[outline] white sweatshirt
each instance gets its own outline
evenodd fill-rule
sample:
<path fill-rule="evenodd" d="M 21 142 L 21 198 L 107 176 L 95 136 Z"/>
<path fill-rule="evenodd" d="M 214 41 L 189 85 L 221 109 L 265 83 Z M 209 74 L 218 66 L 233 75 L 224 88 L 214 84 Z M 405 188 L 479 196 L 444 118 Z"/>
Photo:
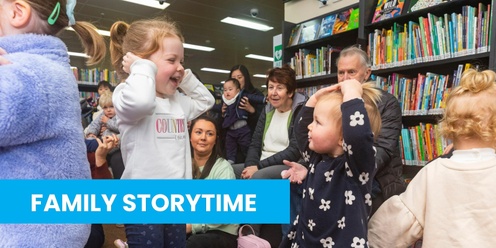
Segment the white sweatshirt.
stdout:
<path fill-rule="evenodd" d="M 188 179 L 192 177 L 192 165 L 187 122 L 197 117 L 212 107 L 215 101 L 212 95 L 192 73 L 189 69 L 185 70 L 185 75 L 179 86 L 186 95 L 177 92 L 172 96 L 165 98 L 156 97 L 155 84 L 156 66 L 152 61 L 141 59 L 134 62 L 131 67 L 131 73 L 126 81 L 118 85 L 114 91 L 113 102 L 116 113 L 119 119 L 118 124 L 121 135 L 121 149 L 125 168 L 122 179 Z"/>
<path fill-rule="evenodd" d="M 496 160 L 492 149 L 464 151 L 464 154 L 455 153 L 451 159 L 437 159 L 425 166 L 413 179 L 404 193 L 392 197 L 385 202 L 371 218 L 368 225 L 369 229 L 368 235 L 370 247 L 407 247 L 419 238 L 423 237 L 422 247 L 493 247 L 496 243 L 496 199 L 494 191 L 496 187 Z M 491 150 L 492 155 L 487 153 L 487 150 Z"/>

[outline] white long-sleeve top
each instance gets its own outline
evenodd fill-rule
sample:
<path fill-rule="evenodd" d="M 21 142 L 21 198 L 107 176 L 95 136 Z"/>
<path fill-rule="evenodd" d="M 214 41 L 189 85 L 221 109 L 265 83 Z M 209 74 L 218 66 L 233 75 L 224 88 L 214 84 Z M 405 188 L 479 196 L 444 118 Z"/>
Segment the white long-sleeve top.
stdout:
<path fill-rule="evenodd" d="M 186 95 L 177 92 L 173 95 L 165 98 L 156 97 L 155 84 L 156 66 L 152 61 L 141 59 L 134 62 L 130 68 L 131 72 L 126 81 L 118 85 L 114 91 L 113 102 L 118 120 L 118 125 L 121 136 L 121 149 L 125 168 L 122 178 L 127 179 L 188 179 L 192 177 L 192 166 L 187 122 L 197 117 L 212 107 L 215 101 L 212 95 L 197 78 L 193 75 L 189 69 L 185 70 L 185 75 L 179 86 Z"/>
<path fill-rule="evenodd" d="M 406 191 L 398 196 L 394 196 L 387 200 L 370 219 L 368 236 L 370 247 L 406 247 L 423 236 L 422 247 L 493 247 L 496 243 L 496 199 L 494 191 L 496 187 L 496 158 L 492 149 L 475 149 L 477 150 L 455 152 L 451 159 L 438 159 L 432 162 L 420 171 L 410 183 Z"/>

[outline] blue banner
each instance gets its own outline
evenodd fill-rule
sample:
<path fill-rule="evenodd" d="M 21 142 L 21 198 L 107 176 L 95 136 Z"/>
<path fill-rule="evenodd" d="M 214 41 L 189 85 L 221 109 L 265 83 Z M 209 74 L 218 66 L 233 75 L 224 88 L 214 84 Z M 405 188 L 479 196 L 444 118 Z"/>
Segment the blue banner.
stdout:
<path fill-rule="evenodd" d="M 137 223 L 157 224 L 178 223 L 208 223 L 215 224 L 246 223 L 289 223 L 289 180 L 279 180 L 0 180 L 0 187 L 3 191 L 0 201 L 0 223 L 104 223 L 124 223 L 128 224 Z"/>

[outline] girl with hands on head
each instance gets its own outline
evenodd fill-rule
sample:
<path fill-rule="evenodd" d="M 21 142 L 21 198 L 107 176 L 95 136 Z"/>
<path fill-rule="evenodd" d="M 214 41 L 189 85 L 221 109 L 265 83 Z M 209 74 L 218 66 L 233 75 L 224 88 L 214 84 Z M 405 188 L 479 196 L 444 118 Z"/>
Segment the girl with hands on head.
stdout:
<path fill-rule="evenodd" d="M 121 178 L 128 179 L 192 179 L 192 164 L 187 123 L 211 108 L 214 103 L 214 97 L 193 74 L 190 70 L 183 67 L 184 58 L 183 37 L 175 23 L 165 19 L 148 19 L 136 21 L 130 24 L 123 22 L 116 22 L 111 28 L 111 58 L 121 82 L 114 90 L 113 99 L 114 107 L 118 120 L 118 125 L 121 136 L 121 148 L 125 169 Z M 184 224 L 134 224 L 125 226 L 128 246 L 147 247 L 184 247 L 186 240 L 186 228 Z M 117 245 L 126 246 L 121 240 L 116 240 Z M 179 85 L 184 94 L 178 92 Z"/>
<path fill-rule="evenodd" d="M 356 98 L 361 98 L 362 92 L 362 84 L 358 81 L 354 79 L 350 79 L 321 89 L 320 89 L 310 97 L 305 106 L 310 107 L 314 107 L 320 99 L 329 94 L 336 91 L 341 91 L 343 96 L 343 101 L 347 101 Z M 306 177 L 308 169 L 304 166 L 298 163 L 284 160 L 284 164 L 290 167 L 288 170 L 284 170 L 281 174 L 282 178 L 288 178 L 292 183 L 296 183 L 301 184 Z"/>

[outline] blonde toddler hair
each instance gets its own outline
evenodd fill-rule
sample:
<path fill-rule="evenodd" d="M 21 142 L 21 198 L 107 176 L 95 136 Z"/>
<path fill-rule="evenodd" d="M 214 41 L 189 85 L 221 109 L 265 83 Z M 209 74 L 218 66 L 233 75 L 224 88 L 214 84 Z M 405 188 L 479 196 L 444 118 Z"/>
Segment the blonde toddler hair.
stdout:
<path fill-rule="evenodd" d="M 440 133 L 446 138 L 452 140 L 456 138 L 474 138 L 489 142 L 496 142 L 496 86 L 495 81 L 496 77 L 496 73 L 490 70 L 480 72 L 473 69 L 469 69 L 463 73 L 459 86 L 453 89 L 447 99 L 445 111 L 440 123 Z"/>
<path fill-rule="evenodd" d="M 98 101 L 99 101 L 99 104 L 102 108 L 106 106 L 113 106 L 112 97 L 112 92 L 108 91 L 105 92 L 105 93 L 101 95 Z"/>
<path fill-rule="evenodd" d="M 377 103 L 380 101 L 381 93 L 373 84 L 369 83 L 363 83 L 362 85 L 363 91 L 362 98 L 365 104 L 365 108 L 369 119 L 372 131 L 374 135 L 374 139 L 376 139 L 380 133 L 381 125 L 382 125 L 380 113 L 377 107 Z M 342 136 L 342 118 L 341 105 L 343 102 L 343 97 L 342 92 L 338 90 L 324 96 L 319 99 L 317 103 L 318 104 L 326 103 L 329 108 L 330 114 L 336 118 L 337 123 Z"/>

